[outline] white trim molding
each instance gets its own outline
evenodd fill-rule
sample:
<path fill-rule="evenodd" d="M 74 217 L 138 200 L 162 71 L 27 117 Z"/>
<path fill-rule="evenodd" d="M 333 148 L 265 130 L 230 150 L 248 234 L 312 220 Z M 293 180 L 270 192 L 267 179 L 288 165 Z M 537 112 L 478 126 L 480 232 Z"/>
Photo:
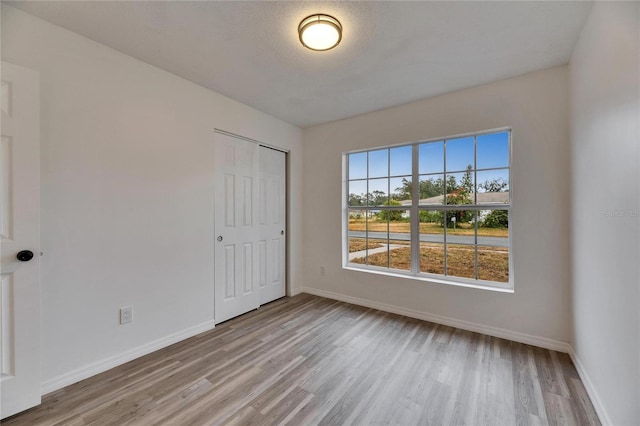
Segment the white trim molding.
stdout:
<path fill-rule="evenodd" d="M 472 322 L 461 320 L 397 306 L 373 301 L 366 299 L 360 298 L 308 287 L 304 287 L 300 290 L 302 292 L 344 302 L 418 319 L 492 336 L 556 351 L 566 353 L 570 353 L 570 347 L 568 343 L 500 328 L 493 327 Z"/>
<path fill-rule="evenodd" d="M 595 387 L 589 377 L 585 368 L 574 349 L 570 344 L 569 349 L 569 355 L 583 383 L 589 397 L 602 425 L 614 425 L 604 407 L 602 401 L 597 392 Z"/>
<path fill-rule="evenodd" d="M 44 395 L 103 372 L 120 365 L 176 343 L 199 334 L 214 329 L 215 323 L 211 320 L 145 344 L 129 350 L 79 368 L 46 381 L 41 384 L 41 394 Z"/>
<path fill-rule="evenodd" d="M 289 292 L 289 296 L 291 297 L 295 296 L 304 292 L 304 288 L 296 287 L 292 288 L 291 288 Z"/>

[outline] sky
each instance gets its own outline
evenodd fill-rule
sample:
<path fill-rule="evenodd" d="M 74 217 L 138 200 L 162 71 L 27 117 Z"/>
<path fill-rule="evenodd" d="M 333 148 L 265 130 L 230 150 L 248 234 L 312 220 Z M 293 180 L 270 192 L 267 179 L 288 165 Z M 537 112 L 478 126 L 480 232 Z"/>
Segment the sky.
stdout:
<path fill-rule="evenodd" d="M 391 176 L 404 176 L 411 179 L 412 149 L 410 145 L 368 152 L 369 176 L 367 176 L 367 152 L 349 154 L 349 180 L 369 178 L 369 192 L 376 190 L 387 191 L 387 179 L 374 179 Z M 459 182 L 468 164 L 474 165 L 474 137 L 467 137 L 424 143 L 419 145 L 419 175 L 434 174 L 430 176 L 421 176 L 421 179 L 442 177 L 444 172 L 454 175 Z M 509 167 L 509 131 L 493 133 L 476 136 L 476 151 L 477 169 Z M 509 173 L 507 169 L 502 170 L 482 171 L 477 171 L 477 179 L 479 183 L 498 178 L 509 181 Z M 349 193 L 362 194 L 367 192 L 366 181 L 350 183 Z M 401 184 L 402 178 L 391 178 L 390 186 L 393 190 Z M 445 166 L 445 145 L 446 147 L 446 169 Z"/>

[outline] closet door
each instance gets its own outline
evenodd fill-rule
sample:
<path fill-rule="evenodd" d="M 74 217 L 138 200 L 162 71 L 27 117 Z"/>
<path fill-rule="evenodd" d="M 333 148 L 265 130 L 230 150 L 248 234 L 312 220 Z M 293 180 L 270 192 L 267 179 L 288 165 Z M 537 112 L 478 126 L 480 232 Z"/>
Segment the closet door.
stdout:
<path fill-rule="evenodd" d="M 258 258 L 259 229 L 257 225 L 258 213 L 259 146 L 254 143 L 222 134 L 216 133 L 215 138 L 215 247 L 214 251 L 215 307 L 214 317 L 217 324 L 259 307 L 260 299 L 258 288 Z"/>
<path fill-rule="evenodd" d="M 286 224 L 286 154 L 280 151 L 260 146 L 259 197 L 259 219 L 260 238 L 257 245 L 259 263 L 258 268 L 260 304 L 264 304 L 285 296 Z"/>

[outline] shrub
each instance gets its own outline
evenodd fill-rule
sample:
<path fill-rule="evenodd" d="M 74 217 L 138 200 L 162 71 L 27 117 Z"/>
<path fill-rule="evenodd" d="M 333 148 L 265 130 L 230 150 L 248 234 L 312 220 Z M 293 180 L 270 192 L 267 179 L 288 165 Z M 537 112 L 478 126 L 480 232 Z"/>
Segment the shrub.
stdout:
<path fill-rule="evenodd" d="M 482 223 L 482 227 L 493 228 L 508 228 L 508 212 L 505 210 L 494 210 L 485 217 Z"/>

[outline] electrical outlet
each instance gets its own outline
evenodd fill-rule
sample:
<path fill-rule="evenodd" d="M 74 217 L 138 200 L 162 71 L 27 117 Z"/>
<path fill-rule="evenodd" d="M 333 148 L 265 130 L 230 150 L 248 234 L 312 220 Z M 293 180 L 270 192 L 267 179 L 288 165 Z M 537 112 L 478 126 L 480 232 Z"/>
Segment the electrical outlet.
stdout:
<path fill-rule="evenodd" d="M 125 307 L 120 309 L 120 324 L 132 323 L 133 319 L 133 308 L 131 307 Z"/>
<path fill-rule="evenodd" d="M 326 270 L 324 265 L 322 266 L 320 266 L 320 274 L 321 276 L 325 276 L 326 274 Z"/>

